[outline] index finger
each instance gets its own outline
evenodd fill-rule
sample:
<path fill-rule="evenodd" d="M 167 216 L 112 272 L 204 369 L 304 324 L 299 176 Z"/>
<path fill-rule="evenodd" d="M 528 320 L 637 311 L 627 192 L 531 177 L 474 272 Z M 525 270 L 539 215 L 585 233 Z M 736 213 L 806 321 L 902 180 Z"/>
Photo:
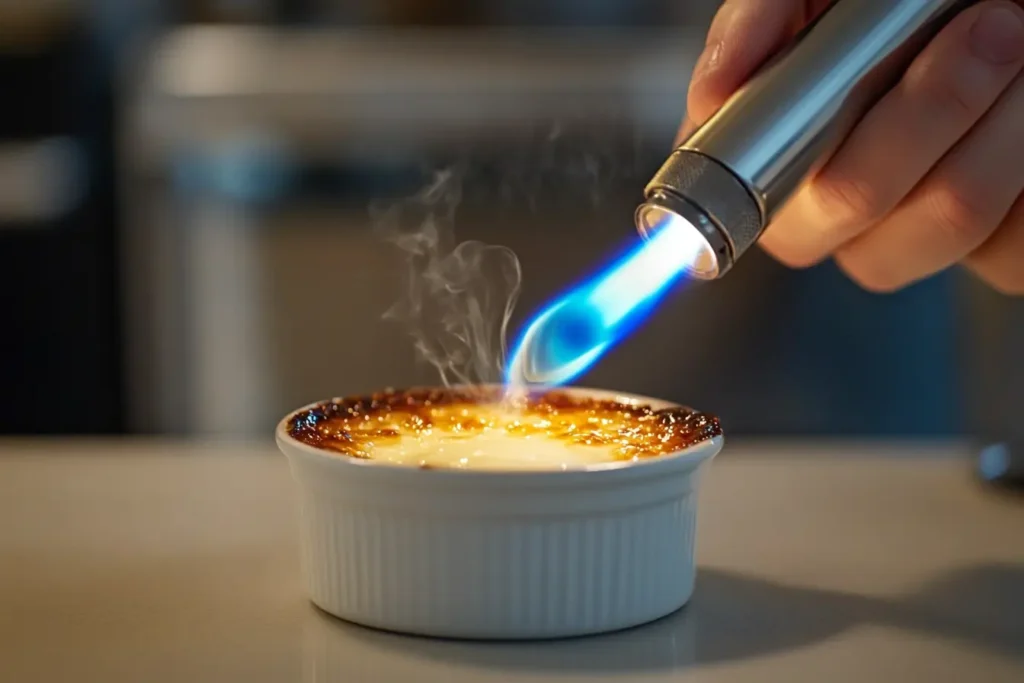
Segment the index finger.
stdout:
<path fill-rule="evenodd" d="M 695 67 L 688 95 L 687 120 L 680 132 L 677 144 L 714 114 L 726 101 L 764 62 L 780 49 L 809 21 L 829 4 L 828 0 L 727 0 L 716 15 L 709 31 L 705 48 Z"/>

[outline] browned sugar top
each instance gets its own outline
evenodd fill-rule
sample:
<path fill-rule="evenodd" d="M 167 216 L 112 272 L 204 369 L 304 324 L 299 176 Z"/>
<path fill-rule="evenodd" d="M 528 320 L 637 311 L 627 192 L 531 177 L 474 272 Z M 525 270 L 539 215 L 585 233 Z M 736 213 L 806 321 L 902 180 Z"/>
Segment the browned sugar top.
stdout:
<path fill-rule="evenodd" d="M 410 389 L 322 402 L 293 416 L 286 427 L 290 436 L 305 444 L 359 458 L 370 458 L 370 449 L 383 441 L 437 430 L 467 438 L 490 429 L 504 429 L 508 434 L 540 435 L 578 445 L 611 446 L 616 458 L 623 460 L 635 460 L 674 453 L 723 433 L 717 417 L 682 407 L 662 409 L 611 400 L 579 397 L 563 391 L 541 393 L 504 403 L 500 388 L 473 388 L 468 389 Z"/>

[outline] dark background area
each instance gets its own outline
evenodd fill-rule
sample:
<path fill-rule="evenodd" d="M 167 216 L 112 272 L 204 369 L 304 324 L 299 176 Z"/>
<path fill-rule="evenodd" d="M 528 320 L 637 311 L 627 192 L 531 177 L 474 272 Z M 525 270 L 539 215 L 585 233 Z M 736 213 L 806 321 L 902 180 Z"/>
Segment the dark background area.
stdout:
<path fill-rule="evenodd" d="M 525 290 L 513 324 L 519 325 L 548 298 L 609 259 L 632 238 L 632 212 L 646 180 L 664 158 L 683 110 L 688 75 L 717 2 L 660 0 L 589 2 L 243 1 L 126 3 L 53 1 L 4 6 L 0 22 L 0 281 L 6 330 L 0 362 L 0 433 L 263 433 L 289 408 L 321 397 L 437 380 L 431 369 L 417 363 L 405 332 L 379 319 L 396 297 L 402 262 L 371 230 L 370 204 L 417 191 L 432 170 L 458 162 L 468 170 L 455 226 L 459 237 L 510 246 L 522 260 Z M 829 264 L 795 274 L 755 253 L 719 284 L 680 288 L 643 328 L 580 382 L 687 402 L 720 413 L 732 433 L 942 436 L 1013 431 L 1024 390 L 1019 357 L 1024 319 L 1020 304 L 985 291 L 961 273 L 951 272 L 886 298 L 861 292 Z"/>

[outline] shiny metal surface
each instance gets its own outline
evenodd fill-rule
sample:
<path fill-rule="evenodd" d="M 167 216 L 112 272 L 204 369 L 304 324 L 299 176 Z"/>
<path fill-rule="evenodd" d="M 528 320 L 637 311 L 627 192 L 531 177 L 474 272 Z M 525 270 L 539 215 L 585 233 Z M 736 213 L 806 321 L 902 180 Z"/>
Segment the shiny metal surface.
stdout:
<path fill-rule="evenodd" d="M 705 239 L 715 246 L 717 265 L 713 268 L 690 269 L 694 276 L 701 279 L 715 279 L 725 274 L 746 249 L 753 245 L 764 226 L 763 212 L 754 195 L 729 169 L 714 159 L 701 153 L 680 149 L 673 153 L 647 186 L 647 200 L 637 210 L 637 226 L 642 235 L 647 236 L 649 232 L 642 222 L 643 217 L 653 212 L 675 212 L 701 231 Z"/>
<path fill-rule="evenodd" d="M 680 149 L 699 152 L 719 162 L 747 187 L 762 208 L 762 230 L 801 183 L 829 158 L 867 109 L 892 85 L 919 50 L 960 10 L 971 4 L 973 0 L 839 0 L 742 88 L 715 115 L 682 144 Z M 683 188 L 678 191 L 703 209 L 708 202 L 720 201 L 699 189 Z M 738 257 L 753 240 L 745 230 L 741 237 L 731 236 Z M 688 157 L 676 154 L 665 166 L 692 163 Z M 731 235 L 735 226 L 726 223 L 722 228 Z M 664 167 L 659 176 L 671 172 Z"/>
<path fill-rule="evenodd" d="M 579 683 L 734 683 L 758 681 L 853 683 L 892 681 L 1019 683 L 1024 677 L 1024 600 L 1024 545 L 1020 544 L 1021 501 L 991 493 L 971 480 L 966 447 L 792 442 L 774 445 L 732 444 L 702 482 L 696 594 L 688 608 L 650 626 L 607 636 L 546 643 L 467 643 L 403 637 L 352 626 L 319 613 L 307 600 L 301 573 L 296 501 L 286 460 L 269 444 L 194 444 L 145 441 L 0 441 L 0 679 L 7 683 L 190 683 L 209 681 L 260 683 Z"/>
<path fill-rule="evenodd" d="M 719 276 L 719 270 L 731 253 L 731 245 L 724 240 L 725 233 L 701 211 L 684 199 L 676 196 L 666 194 L 656 196 L 654 201 L 644 203 L 638 208 L 636 218 L 637 225 L 645 239 L 649 239 L 656 231 L 681 220 L 686 227 L 694 229 L 704 238 L 702 246 L 697 252 L 697 256 L 688 266 L 688 271 L 691 276 L 701 279 L 713 279 Z"/>
<path fill-rule="evenodd" d="M 898 78 L 903 68 L 934 34 L 961 8 L 972 3 L 967 0 L 840 0 L 798 39 L 791 48 L 731 98 L 711 120 L 684 143 L 683 147 L 703 152 L 725 164 L 757 193 L 764 205 L 768 220 L 803 180 L 831 154 L 871 104 Z"/>

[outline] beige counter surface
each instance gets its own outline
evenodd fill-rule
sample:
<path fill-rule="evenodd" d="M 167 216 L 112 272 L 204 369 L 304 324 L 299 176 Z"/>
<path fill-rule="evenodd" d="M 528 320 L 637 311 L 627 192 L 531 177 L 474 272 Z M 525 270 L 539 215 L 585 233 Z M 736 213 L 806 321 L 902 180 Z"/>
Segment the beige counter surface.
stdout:
<path fill-rule="evenodd" d="M 698 548 L 700 571 L 694 599 L 683 611 L 652 625 L 608 636 L 550 643 L 478 644 L 410 638 L 362 629 L 325 616 L 306 602 L 299 563 L 296 513 L 286 461 L 268 444 L 173 444 L 145 441 L 0 441 L 0 679 L 3 683 L 216 681 L 336 683 L 644 682 L 825 681 L 1024 681 L 1024 499 L 991 492 L 977 485 L 957 448 L 882 444 L 730 444 L 703 482 Z"/>

